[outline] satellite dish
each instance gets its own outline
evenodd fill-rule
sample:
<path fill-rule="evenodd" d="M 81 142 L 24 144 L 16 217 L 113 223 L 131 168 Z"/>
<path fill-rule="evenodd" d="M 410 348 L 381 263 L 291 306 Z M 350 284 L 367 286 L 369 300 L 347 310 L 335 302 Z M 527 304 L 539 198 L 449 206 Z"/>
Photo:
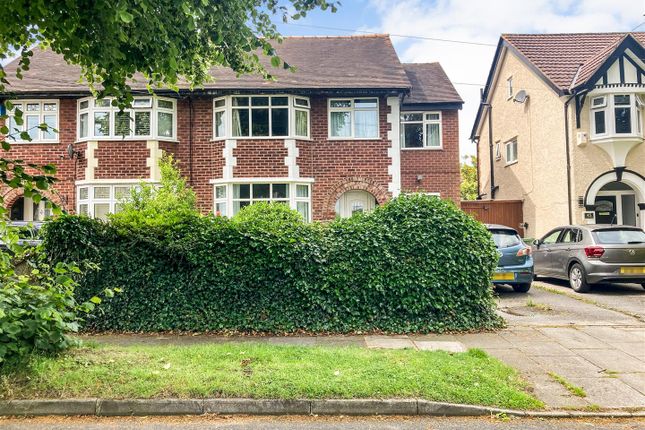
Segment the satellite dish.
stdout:
<path fill-rule="evenodd" d="M 526 101 L 529 97 L 525 90 L 521 90 L 514 96 L 513 101 L 516 102 L 524 104 Z"/>

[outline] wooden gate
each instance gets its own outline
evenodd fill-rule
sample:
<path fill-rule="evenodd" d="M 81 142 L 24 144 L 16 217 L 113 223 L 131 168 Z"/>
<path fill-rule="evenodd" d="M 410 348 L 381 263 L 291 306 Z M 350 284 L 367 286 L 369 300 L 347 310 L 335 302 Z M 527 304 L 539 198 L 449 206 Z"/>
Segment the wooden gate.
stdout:
<path fill-rule="evenodd" d="M 524 237 L 524 229 L 520 226 L 523 222 L 523 212 L 522 208 L 523 202 L 520 200 L 478 200 L 474 201 L 461 201 L 461 207 L 463 211 L 470 214 L 476 219 L 483 223 L 490 224 L 498 224 L 508 226 L 517 229 L 521 236 Z"/>

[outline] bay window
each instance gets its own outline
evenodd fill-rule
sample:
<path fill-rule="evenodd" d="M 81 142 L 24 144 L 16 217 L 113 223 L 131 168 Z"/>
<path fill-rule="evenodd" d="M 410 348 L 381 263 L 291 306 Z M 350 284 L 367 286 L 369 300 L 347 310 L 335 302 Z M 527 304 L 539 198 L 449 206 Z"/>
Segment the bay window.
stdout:
<path fill-rule="evenodd" d="M 378 98 L 349 98 L 345 99 L 329 99 L 329 137 L 335 139 L 371 139 L 379 137 L 378 104 Z"/>
<path fill-rule="evenodd" d="M 277 179 L 276 182 L 263 182 L 249 181 L 237 183 L 224 183 L 220 181 L 214 181 L 214 213 L 219 216 L 235 216 L 242 208 L 259 202 L 282 203 L 299 212 L 307 222 L 311 220 L 311 210 L 310 183 L 281 182 Z"/>
<path fill-rule="evenodd" d="M 234 138 L 268 138 L 309 137 L 309 122 L 310 110 L 309 99 L 290 95 L 255 95 L 251 96 L 230 96 L 213 99 L 213 139 Z"/>
<path fill-rule="evenodd" d="M 89 98 L 78 100 L 78 134 L 79 140 L 92 139 L 175 139 L 176 100 L 148 96 L 146 97 L 135 97 L 130 108 L 121 111 L 118 107 L 112 105 L 112 98 L 98 99 Z"/>
<path fill-rule="evenodd" d="M 18 143 L 30 142 L 24 139 L 19 135 L 24 132 L 27 132 L 32 142 L 58 142 L 58 133 L 57 133 L 59 118 L 59 104 L 58 100 L 18 100 L 16 101 L 11 101 L 12 109 L 7 112 L 8 117 L 6 125 L 9 130 L 8 135 L 11 136 L 10 141 Z M 17 108 L 21 111 L 23 123 L 19 126 L 15 119 L 15 113 Z M 44 123 L 47 127 L 42 129 L 40 128 Z"/>
<path fill-rule="evenodd" d="M 607 94 L 591 98 L 590 111 L 591 132 L 592 138 L 601 138 L 613 135 L 617 136 L 624 135 L 637 135 L 642 136 L 642 110 L 643 102 L 639 95 L 635 94 Z"/>
<path fill-rule="evenodd" d="M 120 203 L 129 196 L 133 188 L 139 186 L 133 183 L 125 183 L 107 184 L 102 183 L 96 184 L 81 185 L 77 186 L 77 203 L 76 210 L 78 215 L 83 215 L 104 220 L 107 220 L 107 215 L 111 213 L 118 213 L 120 210 Z"/>
<path fill-rule="evenodd" d="M 403 112 L 400 117 L 401 123 L 401 144 L 403 148 L 417 148 L 442 149 L 441 112 Z"/>

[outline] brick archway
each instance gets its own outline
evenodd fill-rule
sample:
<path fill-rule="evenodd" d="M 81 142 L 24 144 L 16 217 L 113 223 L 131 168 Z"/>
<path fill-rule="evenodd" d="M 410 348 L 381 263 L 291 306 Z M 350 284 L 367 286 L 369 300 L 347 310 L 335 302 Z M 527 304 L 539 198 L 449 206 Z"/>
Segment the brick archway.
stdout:
<path fill-rule="evenodd" d="M 329 219 L 333 219 L 336 213 L 335 208 L 336 202 L 344 192 L 355 190 L 359 190 L 368 192 L 374 196 L 378 205 L 381 205 L 390 199 L 390 193 L 382 186 L 367 178 L 361 177 L 351 177 L 345 178 L 333 185 L 324 206 L 326 214 L 325 218 Z"/>
<path fill-rule="evenodd" d="M 18 199 L 24 196 L 24 190 L 20 188 L 14 189 L 10 188 L 1 191 L 0 193 L 3 199 L 3 206 L 8 209 L 12 207 Z M 48 191 L 40 191 L 41 194 L 47 199 L 59 206 L 63 208 L 63 203 L 59 195 Z"/>

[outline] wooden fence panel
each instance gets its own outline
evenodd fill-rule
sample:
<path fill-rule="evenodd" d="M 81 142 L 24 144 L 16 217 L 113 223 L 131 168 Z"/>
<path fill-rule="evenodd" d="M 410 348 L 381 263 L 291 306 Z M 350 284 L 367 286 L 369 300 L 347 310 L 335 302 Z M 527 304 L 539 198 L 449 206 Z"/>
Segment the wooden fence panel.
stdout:
<path fill-rule="evenodd" d="M 490 224 L 499 224 L 511 227 L 517 229 L 521 236 L 524 237 L 524 229 L 520 227 L 523 222 L 523 202 L 520 200 L 478 200 L 474 201 L 461 201 L 461 207 L 463 211 L 470 214 L 476 219 L 483 223 Z"/>

